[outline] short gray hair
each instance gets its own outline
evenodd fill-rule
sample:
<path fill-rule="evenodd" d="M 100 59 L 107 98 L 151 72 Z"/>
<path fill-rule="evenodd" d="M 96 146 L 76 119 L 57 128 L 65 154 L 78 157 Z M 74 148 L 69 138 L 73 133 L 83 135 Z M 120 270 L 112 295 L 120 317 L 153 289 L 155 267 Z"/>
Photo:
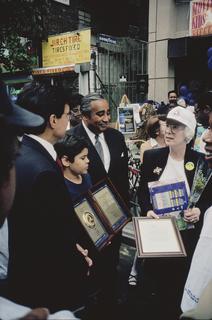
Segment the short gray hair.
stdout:
<path fill-rule="evenodd" d="M 82 115 L 90 117 L 91 113 L 91 102 L 99 100 L 103 100 L 105 99 L 101 94 L 97 93 L 93 92 L 95 93 L 91 93 L 83 97 L 85 98 L 82 99 L 81 106 L 81 111 Z"/>
<path fill-rule="evenodd" d="M 192 140 L 195 134 L 195 133 L 192 129 L 187 126 L 185 126 L 185 132 L 184 130 L 185 134 L 185 139 L 187 144 Z"/>

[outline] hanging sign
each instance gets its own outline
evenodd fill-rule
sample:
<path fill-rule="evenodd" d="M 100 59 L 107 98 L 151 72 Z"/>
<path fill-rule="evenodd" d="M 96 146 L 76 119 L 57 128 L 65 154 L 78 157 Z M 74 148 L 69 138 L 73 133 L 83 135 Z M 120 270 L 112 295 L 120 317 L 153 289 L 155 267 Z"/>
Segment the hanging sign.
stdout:
<path fill-rule="evenodd" d="M 190 35 L 193 36 L 202 36 L 211 35 L 212 33 L 212 0 L 203 0 L 201 1 L 192 1 L 190 4 Z"/>
<path fill-rule="evenodd" d="M 43 67 L 49 67 L 70 65 L 82 63 L 90 62 L 90 43 L 91 33 L 89 28 L 85 30 L 78 30 L 78 31 L 61 34 L 56 35 L 48 37 L 48 41 L 42 41 L 42 57 Z"/>

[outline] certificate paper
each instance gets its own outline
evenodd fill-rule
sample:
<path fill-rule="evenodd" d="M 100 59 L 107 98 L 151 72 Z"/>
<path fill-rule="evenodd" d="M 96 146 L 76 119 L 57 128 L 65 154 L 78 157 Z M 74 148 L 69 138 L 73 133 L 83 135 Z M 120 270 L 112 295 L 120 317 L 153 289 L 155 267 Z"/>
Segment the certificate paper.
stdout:
<path fill-rule="evenodd" d="M 183 244 L 181 237 L 176 225 L 175 218 L 171 217 L 161 217 L 160 219 L 156 219 L 140 217 L 135 217 L 137 218 L 133 218 L 133 223 L 135 231 L 136 245 L 139 257 L 156 257 L 179 256 L 186 256 L 185 250 Z"/>
<path fill-rule="evenodd" d="M 148 183 L 150 194 L 151 200 L 154 208 L 154 212 L 157 214 L 164 214 L 182 210 L 187 209 L 188 205 L 188 197 L 184 181 L 172 181 L 164 183 L 160 181 L 156 181 Z"/>
<path fill-rule="evenodd" d="M 93 196 L 95 200 L 108 220 L 113 230 L 116 230 L 123 222 L 127 220 L 127 216 L 123 214 L 123 210 L 118 203 L 110 189 L 109 189 L 107 185 L 104 185 L 104 186 L 93 193 Z"/>

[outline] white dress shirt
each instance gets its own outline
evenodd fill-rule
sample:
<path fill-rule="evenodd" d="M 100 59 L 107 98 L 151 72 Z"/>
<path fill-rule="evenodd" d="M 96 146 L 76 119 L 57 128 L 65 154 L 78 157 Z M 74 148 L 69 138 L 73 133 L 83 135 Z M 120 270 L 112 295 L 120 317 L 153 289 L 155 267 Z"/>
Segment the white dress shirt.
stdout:
<path fill-rule="evenodd" d="M 104 157 L 104 165 L 106 172 L 108 172 L 110 165 L 110 161 L 111 157 L 110 156 L 110 152 L 104 136 L 104 133 L 100 133 L 99 136 L 99 140 L 102 146 Z M 95 143 L 96 141 L 95 136 L 96 134 L 94 133 L 87 127 L 83 121 L 82 120 L 82 124 L 89 138 L 94 146 L 95 148 Z M 89 155 L 88 153 L 88 157 L 89 159 Z"/>
<path fill-rule="evenodd" d="M 51 143 L 44 139 L 35 135 L 31 134 L 28 135 L 28 136 L 40 143 L 47 151 L 52 157 L 56 162 L 57 155 L 53 145 Z"/>
<path fill-rule="evenodd" d="M 8 262 L 9 258 L 8 239 L 8 226 L 7 219 L 6 219 L 3 225 L 0 229 L 0 279 L 6 279 L 7 277 Z"/>

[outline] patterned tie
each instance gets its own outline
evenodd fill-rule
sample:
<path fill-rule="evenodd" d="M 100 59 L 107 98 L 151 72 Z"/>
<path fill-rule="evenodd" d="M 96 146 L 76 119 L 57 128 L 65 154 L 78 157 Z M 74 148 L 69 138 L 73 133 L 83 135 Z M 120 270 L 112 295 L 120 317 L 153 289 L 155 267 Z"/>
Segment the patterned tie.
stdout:
<path fill-rule="evenodd" d="M 101 143 L 99 139 L 99 135 L 97 133 L 95 136 L 95 146 L 96 150 L 98 153 L 103 163 L 104 163 L 104 158 L 103 149 Z"/>

